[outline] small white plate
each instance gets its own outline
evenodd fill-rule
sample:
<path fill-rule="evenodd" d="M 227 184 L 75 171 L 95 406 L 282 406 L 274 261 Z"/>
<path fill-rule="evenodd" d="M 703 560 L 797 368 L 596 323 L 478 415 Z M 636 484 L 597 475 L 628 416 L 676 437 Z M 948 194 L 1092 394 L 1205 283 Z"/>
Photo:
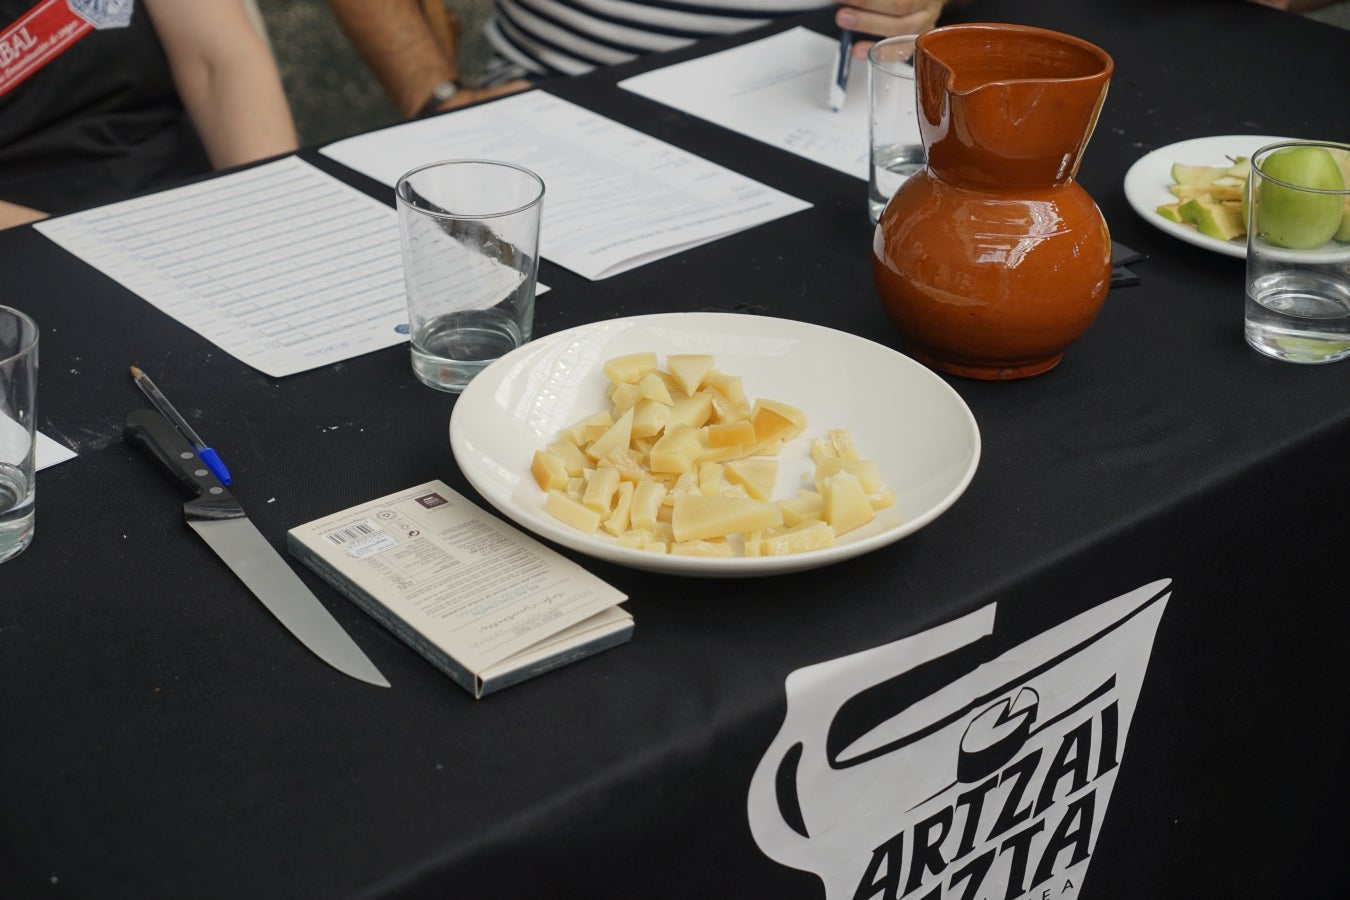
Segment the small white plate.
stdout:
<path fill-rule="evenodd" d="M 1171 167 L 1176 162 L 1192 165 L 1224 166 L 1230 158 L 1241 156 L 1251 158 L 1261 147 L 1289 139 L 1275 136 L 1241 135 L 1227 135 L 1190 139 L 1156 149 L 1136 161 L 1127 172 L 1124 182 L 1126 198 L 1135 211 L 1150 224 L 1184 241 L 1234 257 L 1246 258 L 1246 240 L 1226 241 L 1201 234 L 1194 228 L 1167 220 L 1156 212 L 1156 207 L 1176 200 L 1167 187 L 1172 184 Z"/>
<path fill-rule="evenodd" d="M 476 376 L 455 403 L 450 423 L 451 452 L 468 480 L 488 502 L 525 529 L 564 546 L 610 562 L 651 571 L 701 576 L 754 576 L 795 571 L 832 564 L 880 548 L 920 529 L 950 507 L 968 486 L 977 467 L 981 448 L 978 426 L 967 405 L 949 385 L 922 365 L 880 344 L 820 326 L 760 316 L 713 313 L 673 313 L 617 319 L 585 325 L 535 340 L 503 357 Z M 653 350 L 663 366 L 667 353 L 711 353 L 720 372 L 741 376 L 747 398 L 771 398 L 798 406 L 808 415 L 808 430 L 783 448 L 775 497 L 794 497 L 803 475 L 812 471 L 808 440 L 834 427 L 851 430 L 864 457 L 875 461 L 898 502 L 867 525 L 845 535 L 831 548 L 778 557 L 702 558 L 659 554 L 621 547 L 608 534 L 585 535 L 544 512 L 544 496 L 528 470 L 534 452 L 555 439 L 560 428 L 608 407 L 603 363 L 614 356 Z"/>

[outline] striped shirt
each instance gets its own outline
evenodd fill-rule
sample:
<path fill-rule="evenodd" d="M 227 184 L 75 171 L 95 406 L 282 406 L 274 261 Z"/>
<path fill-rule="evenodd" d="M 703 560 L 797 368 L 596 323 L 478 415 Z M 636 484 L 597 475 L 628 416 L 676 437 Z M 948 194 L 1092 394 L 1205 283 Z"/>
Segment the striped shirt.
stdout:
<path fill-rule="evenodd" d="M 486 38 L 502 64 L 533 76 L 575 75 L 597 67 L 625 62 L 643 54 L 677 49 L 704 37 L 731 34 L 766 24 L 776 18 L 834 5 L 824 0 L 636 0 L 497 0 L 494 13 L 485 27 Z"/>

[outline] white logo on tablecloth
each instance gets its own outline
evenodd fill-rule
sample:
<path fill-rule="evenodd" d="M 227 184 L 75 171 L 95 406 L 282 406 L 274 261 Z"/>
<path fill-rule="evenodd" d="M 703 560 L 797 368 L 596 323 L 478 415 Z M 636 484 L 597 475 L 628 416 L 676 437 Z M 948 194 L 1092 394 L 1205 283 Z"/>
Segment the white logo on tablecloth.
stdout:
<path fill-rule="evenodd" d="M 136 0 L 66 0 L 70 9 L 87 21 L 96 29 L 123 28 L 130 24 Z"/>
<path fill-rule="evenodd" d="M 1117 598 L 993 657 L 995 604 L 911 638 L 793 672 L 786 679 L 787 711 L 784 723 L 753 776 L 747 805 L 752 834 L 763 852 L 782 864 L 819 875 L 828 900 L 947 900 L 1057 900 L 1078 897 L 1111 794 L 1170 583 L 1164 579 Z"/>

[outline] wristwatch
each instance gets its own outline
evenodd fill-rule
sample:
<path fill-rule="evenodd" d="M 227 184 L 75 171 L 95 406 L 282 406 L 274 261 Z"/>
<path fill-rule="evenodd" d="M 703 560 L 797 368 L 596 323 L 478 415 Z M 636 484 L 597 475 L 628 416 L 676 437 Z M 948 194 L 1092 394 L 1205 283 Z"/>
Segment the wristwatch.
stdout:
<path fill-rule="evenodd" d="M 439 83 L 433 88 L 430 96 L 417 112 L 414 118 L 421 118 L 438 111 L 442 105 L 451 99 L 461 90 L 462 86 L 457 79 L 449 79 Z"/>

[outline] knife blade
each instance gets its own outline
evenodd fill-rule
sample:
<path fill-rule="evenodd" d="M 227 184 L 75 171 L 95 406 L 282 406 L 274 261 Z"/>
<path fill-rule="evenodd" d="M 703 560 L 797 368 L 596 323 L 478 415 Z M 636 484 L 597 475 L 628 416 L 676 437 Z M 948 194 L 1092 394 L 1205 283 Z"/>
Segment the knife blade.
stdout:
<path fill-rule="evenodd" d="M 185 519 L 269 611 L 308 649 L 335 669 L 369 684 L 389 688 L 389 682 L 249 520 L 241 506 L 175 428 L 160 413 L 150 410 L 137 410 L 128 415 L 123 432 L 124 440 L 148 453 L 191 498 L 183 505 Z"/>

